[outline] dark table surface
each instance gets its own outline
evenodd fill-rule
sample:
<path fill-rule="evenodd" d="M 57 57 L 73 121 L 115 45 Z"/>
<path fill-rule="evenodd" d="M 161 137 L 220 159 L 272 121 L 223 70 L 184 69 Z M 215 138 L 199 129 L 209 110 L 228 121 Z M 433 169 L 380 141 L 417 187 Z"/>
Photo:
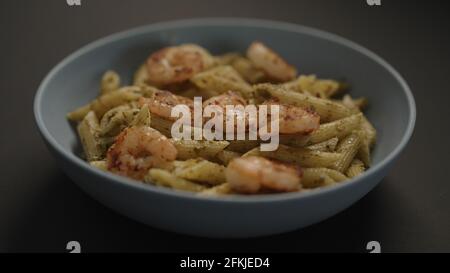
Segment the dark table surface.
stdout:
<path fill-rule="evenodd" d="M 0 95 L 0 171 L 0 251 L 65 251 L 67 241 L 76 240 L 81 243 L 83 251 L 159 252 L 260 251 L 267 252 L 310 251 L 365 252 L 366 242 L 373 240 L 379 241 L 384 252 L 450 252 L 450 182 L 448 170 L 449 156 L 450 76 L 450 41 L 449 10 L 444 1 L 404 1 L 382 0 L 382 7 L 369 7 L 365 0 L 253 1 L 249 0 L 209 1 L 82 0 L 81 7 L 69 7 L 65 0 L 43 1 L 6 0 L 0 2 Z M 183 18 L 216 16 L 253 17 L 298 23 L 332 32 L 357 42 L 379 54 L 399 70 L 411 86 L 417 102 L 418 114 L 415 133 L 410 143 L 390 173 L 379 186 L 351 208 L 323 222 L 296 232 L 263 238 L 240 240 L 216 240 L 184 236 L 150 228 L 113 212 L 86 195 L 59 169 L 38 134 L 32 111 L 33 98 L 38 85 L 47 72 L 66 55 L 97 38 L 136 26 L 156 22 Z"/>

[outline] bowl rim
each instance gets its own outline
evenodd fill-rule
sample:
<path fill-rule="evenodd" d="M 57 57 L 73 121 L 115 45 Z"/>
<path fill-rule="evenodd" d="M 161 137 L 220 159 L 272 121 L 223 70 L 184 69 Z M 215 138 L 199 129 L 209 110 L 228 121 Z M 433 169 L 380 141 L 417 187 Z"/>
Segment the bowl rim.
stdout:
<path fill-rule="evenodd" d="M 401 75 L 387 62 L 379 56 L 368 49 L 354 42 L 340 36 L 314 28 L 291 23 L 269 20 L 245 18 L 223 17 L 215 17 L 213 18 L 194 18 L 153 23 L 118 32 L 93 41 L 70 54 L 58 63 L 45 77 L 39 86 L 34 99 L 34 110 L 35 120 L 42 137 L 56 152 L 76 166 L 111 182 L 156 194 L 189 199 L 196 201 L 226 203 L 253 203 L 266 202 L 289 201 L 295 199 L 305 199 L 327 194 L 334 191 L 342 190 L 356 183 L 364 183 L 364 180 L 390 165 L 406 146 L 413 134 L 416 118 L 416 104 L 412 93 L 408 85 Z M 320 188 L 309 191 L 248 196 L 234 195 L 219 197 L 200 196 L 190 192 L 180 191 L 138 182 L 131 179 L 100 170 L 93 167 L 87 162 L 62 147 L 50 133 L 45 125 L 41 107 L 43 95 L 49 83 L 61 68 L 89 51 L 112 42 L 155 31 L 174 28 L 196 26 L 246 26 L 301 33 L 330 41 L 359 52 L 386 69 L 400 84 L 408 102 L 409 120 L 400 142 L 391 152 L 378 163 L 374 165 L 361 175 L 348 181 L 324 188 Z"/>

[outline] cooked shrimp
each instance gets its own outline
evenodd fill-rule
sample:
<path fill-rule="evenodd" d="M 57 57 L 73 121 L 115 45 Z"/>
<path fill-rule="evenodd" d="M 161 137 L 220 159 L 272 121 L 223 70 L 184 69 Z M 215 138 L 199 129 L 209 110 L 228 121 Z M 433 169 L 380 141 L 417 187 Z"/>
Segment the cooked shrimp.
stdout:
<path fill-rule="evenodd" d="M 235 120 L 234 124 L 235 128 L 239 122 L 244 119 L 248 127 L 248 114 L 244 110 L 246 109 L 232 108 L 227 109 L 227 106 L 246 106 L 247 104 L 246 100 L 239 94 L 232 91 L 229 91 L 225 93 L 211 98 L 202 103 L 204 108 L 211 105 L 219 106 L 222 110 L 222 114 L 224 114 L 224 123 L 232 120 L 233 119 Z"/>
<path fill-rule="evenodd" d="M 247 103 L 245 99 L 240 95 L 239 94 L 232 91 L 229 91 L 225 93 L 217 96 L 212 97 L 209 99 L 203 102 L 203 107 L 205 107 L 209 105 L 217 105 L 225 109 L 226 105 L 247 105 Z"/>
<path fill-rule="evenodd" d="M 260 42 L 253 42 L 250 46 L 247 51 L 247 56 L 257 67 L 261 69 L 266 73 L 268 77 L 278 81 L 284 82 L 292 80 L 296 77 L 297 72 L 296 68 L 289 64 L 281 57 L 275 52 Z"/>
<path fill-rule="evenodd" d="M 124 129 L 118 136 L 114 144 L 109 149 L 106 156 L 108 170 L 120 175 L 129 177 L 138 180 L 142 180 L 150 168 L 164 166 L 165 163 L 175 160 L 177 156 L 177 150 L 170 140 L 154 129 L 147 126 L 135 126 Z"/>
<path fill-rule="evenodd" d="M 171 117 L 171 112 L 173 107 L 177 105 L 187 105 L 192 111 L 194 103 L 193 103 L 192 99 L 185 97 L 175 95 L 169 91 L 157 90 L 154 94 L 152 98 L 145 98 L 141 97 L 139 100 L 139 104 L 141 105 L 147 104 L 151 113 L 159 116 L 166 119 L 172 120 L 176 120 L 178 117 Z"/>
<path fill-rule="evenodd" d="M 171 84 L 175 84 L 183 82 L 187 80 L 197 73 L 213 65 L 214 61 L 213 57 L 202 47 L 192 44 L 183 45 L 164 48 L 154 53 L 148 58 L 147 63 L 148 78 L 151 83 L 160 86 Z"/>
<path fill-rule="evenodd" d="M 269 100 L 262 104 L 265 105 L 279 105 L 279 130 L 280 134 L 308 134 L 319 128 L 320 124 L 320 116 L 316 113 L 310 109 L 306 109 L 296 106 L 284 104 L 281 104 L 275 100 Z"/>
<path fill-rule="evenodd" d="M 296 166 L 275 162 L 261 157 L 253 156 L 236 158 L 230 162 L 225 172 L 227 182 L 229 183 L 233 191 L 240 193 L 245 193 L 249 194 L 259 192 L 264 189 L 282 192 L 296 191 L 301 189 L 301 183 L 302 172 L 300 168 Z"/>

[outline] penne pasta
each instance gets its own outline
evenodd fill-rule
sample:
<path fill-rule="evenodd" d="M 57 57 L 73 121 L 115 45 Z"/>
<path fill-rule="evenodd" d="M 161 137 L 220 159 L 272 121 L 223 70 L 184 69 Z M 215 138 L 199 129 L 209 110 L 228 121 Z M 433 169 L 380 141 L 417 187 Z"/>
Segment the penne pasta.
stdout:
<path fill-rule="evenodd" d="M 337 148 L 337 152 L 341 154 L 341 158 L 334 164 L 333 168 L 343 173 L 345 173 L 348 168 L 353 160 L 360 147 L 362 142 L 362 138 L 360 132 L 355 131 L 349 135 L 343 139 L 342 139 Z"/>
<path fill-rule="evenodd" d="M 313 145 L 311 145 L 306 147 L 307 149 L 315 151 L 330 152 L 335 152 L 339 139 L 337 137 L 331 138 L 330 139 Z"/>
<path fill-rule="evenodd" d="M 261 94 L 264 96 L 267 92 L 272 96 L 280 100 L 281 102 L 301 107 L 309 107 L 313 109 L 320 115 L 322 121 L 333 121 L 347 117 L 351 115 L 352 111 L 346 107 L 338 103 L 329 100 L 307 95 L 300 93 L 290 91 L 284 87 L 271 84 L 259 84 L 254 86 L 255 91 L 258 95 Z"/>
<path fill-rule="evenodd" d="M 259 151 L 258 148 L 252 150 L 250 153 L 254 153 L 251 155 L 257 155 L 281 161 L 289 163 L 297 164 L 303 167 L 333 167 L 336 163 L 341 157 L 341 155 L 337 153 L 333 153 L 316 151 L 312 151 L 308 149 L 304 148 L 297 148 L 289 147 L 284 145 L 280 145 L 276 151 L 267 152 Z M 246 156 L 250 156 L 247 153 Z"/>
<path fill-rule="evenodd" d="M 318 169 L 304 169 L 303 174 L 302 181 L 301 181 L 303 188 L 307 189 L 311 189 L 320 187 L 324 187 L 336 184 L 336 181 L 327 174 L 319 171 L 316 170 Z"/>
<path fill-rule="evenodd" d="M 114 92 L 111 92 L 101 96 L 97 99 L 92 102 L 90 106 L 91 110 L 93 110 L 100 119 L 104 114 L 111 109 L 138 99 L 141 95 L 139 92 L 142 90 L 138 87 L 128 87 L 126 88 L 122 88 Z"/>
<path fill-rule="evenodd" d="M 153 115 L 151 119 L 151 127 L 157 130 L 167 137 L 170 138 L 171 138 L 171 129 L 174 121 L 166 119 L 163 118 L 156 115 Z"/>
<path fill-rule="evenodd" d="M 83 120 L 83 119 L 91 109 L 90 104 L 88 104 L 73 110 L 75 111 L 70 112 L 67 114 L 67 118 L 71 121 L 79 122 L 79 121 Z"/>
<path fill-rule="evenodd" d="M 145 182 L 154 184 L 159 186 L 166 187 L 178 190 L 188 191 L 195 192 L 200 192 L 206 189 L 206 187 L 202 185 L 194 183 L 185 179 L 180 178 L 166 170 L 160 169 L 151 169 L 148 174 L 144 179 Z"/>
<path fill-rule="evenodd" d="M 235 58 L 231 63 L 232 67 L 249 83 L 251 84 L 255 84 L 261 82 L 263 82 L 266 78 L 266 76 L 264 72 L 260 69 L 254 66 L 254 65 L 249 59 L 242 57 L 238 58 Z"/>
<path fill-rule="evenodd" d="M 360 149 L 358 150 L 357 157 L 363 161 L 366 167 L 370 167 L 371 163 L 371 147 L 375 144 L 376 140 L 376 131 L 372 124 L 369 122 L 365 116 L 362 117 L 361 125 L 361 129 L 362 141 Z"/>
<path fill-rule="evenodd" d="M 172 142 L 175 146 L 178 151 L 178 160 L 187 160 L 193 158 L 199 158 L 199 157 L 207 159 L 214 159 L 218 153 L 224 150 L 230 143 L 226 141 L 211 141 L 181 140 L 172 140 Z"/>
<path fill-rule="evenodd" d="M 226 182 L 225 173 L 225 167 L 215 163 L 202 159 L 190 159 L 186 161 L 178 161 L 174 162 L 174 168 L 173 172 L 176 176 L 193 181 L 200 182 L 212 185 L 222 184 Z"/>
<path fill-rule="evenodd" d="M 364 98 L 353 99 L 350 95 L 346 94 L 343 98 L 342 100 L 342 104 L 348 108 L 356 111 L 357 112 L 361 111 L 361 110 L 367 106 L 368 102 L 368 100 L 367 99 L 363 97 Z"/>
<path fill-rule="evenodd" d="M 257 140 L 230 140 L 229 143 L 229 147 L 228 145 L 227 150 L 239 153 L 243 153 L 260 145 L 260 142 Z"/>
<path fill-rule="evenodd" d="M 107 171 L 108 170 L 107 168 L 107 164 L 105 160 L 99 160 L 97 161 L 93 161 L 89 162 L 90 165 L 94 167 L 103 171 Z"/>
<path fill-rule="evenodd" d="M 342 173 L 338 171 L 332 169 L 324 168 L 307 168 L 303 169 L 304 174 L 306 172 L 310 174 L 315 173 L 320 174 L 324 174 L 328 176 L 333 179 L 333 181 L 337 182 L 341 182 L 347 180 L 348 178 Z"/>
<path fill-rule="evenodd" d="M 361 160 L 355 159 L 351 162 L 351 163 L 349 167 L 346 172 L 346 174 L 349 178 L 353 178 L 360 175 L 361 174 L 365 171 L 365 167 L 363 162 Z"/>
<path fill-rule="evenodd" d="M 103 146 L 99 140 L 98 133 L 99 135 L 99 123 L 97 118 L 94 112 L 90 111 L 78 126 L 77 129 L 86 158 L 89 161 L 95 161 L 100 160 L 104 157 L 104 152 Z"/>
<path fill-rule="evenodd" d="M 148 105 L 144 105 L 137 114 L 134 119 L 131 123 L 130 125 L 133 126 L 151 126 L 151 117 Z"/>
<path fill-rule="evenodd" d="M 214 91 L 219 94 L 232 90 L 241 94 L 245 98 L 249 98 L 253 97 L 253 92 L 252 88 L 240 75 L 233 67 L 229 66 L 219 66 L 200 73 L 194 76 L 191 80 L 197 87 L 203 90 L 207 90 Z"/>
<path fill-rule="evenodd" d="M 364 132 L 369 146 L 371 147 L 375 144 L 376 140 L 376 130 L 374 127 L 368 120 L 365 116 L 362 116 L 361 124 L 361 128 L 363 132 Z"/>
<path fill-rule="evenodd" d="M 356 157 L 362 161 L 364 162 L 365 166 L 369 167 L 371 165 L 371 161 L 370 156 L 371 156 L 369 140 L 366 133 L 362 131 L 361 134 L 361 145 L 357 153 Z"/>
<path fill-rule="evenodd" d="M 231 187 L 229 183 L 225 183 L 208 189 L 206 189 L 198 193 L 199 196 L 210 197 L 216 197 L 226 195 L 233 194 L 232 188 Z"/>
<path fill-rule="evenodd" d="M 121 82 L 120 77 L 115 71 L 109 70 L 103 74 L 101 81 L 100 92 L 101 96 L 117 90 L 120 88 L 120 84 Z"/>
<path fill-rule="evenodd" d="M 301 75 L 296 79 L 290 82 L 283 84 L 283 87 L 291 91 L 292 91 L 326 99 L 330 98 L 338 93 L 343 90 L 343 85 L 338 82 L 333 80 L 319 79 L 314 75 Z"/>
<path fill-rule="evenodd" d="M 103 137 L 111 137 L 116 136 L 134 120 L 136 115 L 139 113 L 139 109 L 132 108 L 128 105 L 121 105 L 111 109 L 104 114 L 100 122 L 100 135 Z"/>
<path fill-rule="evenodd" d="M 361 113 L 359 113 L 333 122 L 322 124 L 321 123 L 320 128 L 312 133 L 308 142 L 310 145 L 319 143 L 327 140 L 331 138 L 336 137 L 340 139 L 351 133 L 354 130 L 359 128 L 361 123 L 362 117 L 363 117 Z"/>

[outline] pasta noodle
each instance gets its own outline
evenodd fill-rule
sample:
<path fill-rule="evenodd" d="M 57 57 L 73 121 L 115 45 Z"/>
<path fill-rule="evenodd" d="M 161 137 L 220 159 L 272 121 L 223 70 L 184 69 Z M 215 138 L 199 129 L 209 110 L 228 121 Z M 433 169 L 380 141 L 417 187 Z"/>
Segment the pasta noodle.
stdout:
<path fill-rule="evenodd" d="M 120 77 L 115 71 L 111 71 L 111 70 L 104 73 L 101 80 L 101 92 L 100 90 L 101 95 L 105 95 L 106 94 L 117 90 L 120 86 Z"/>

